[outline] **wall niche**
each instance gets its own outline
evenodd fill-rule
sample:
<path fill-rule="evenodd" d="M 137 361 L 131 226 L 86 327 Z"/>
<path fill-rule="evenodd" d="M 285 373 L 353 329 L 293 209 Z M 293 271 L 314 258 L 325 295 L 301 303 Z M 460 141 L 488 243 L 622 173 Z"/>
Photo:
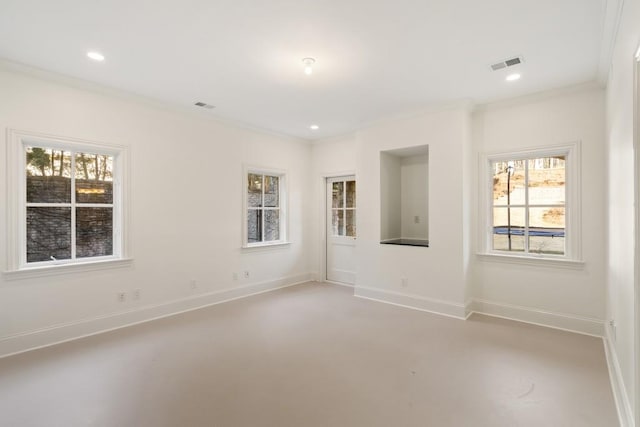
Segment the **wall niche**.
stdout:
<path fill-rule="evenodd" d="M 428 144 L 380 152 L 381 206 L 381 233 L 380 244 L 390 244 L 428 247 L 428 185 L 429 155 Z"/>

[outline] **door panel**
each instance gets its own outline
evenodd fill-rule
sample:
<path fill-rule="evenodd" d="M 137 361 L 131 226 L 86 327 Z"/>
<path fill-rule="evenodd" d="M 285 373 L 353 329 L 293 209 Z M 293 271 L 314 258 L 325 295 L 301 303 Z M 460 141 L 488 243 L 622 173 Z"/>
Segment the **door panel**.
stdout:
<path fill-rule="evenodd" d="M 356 182 L 354 176 L 328 178 L 326 184 L 326 237 L 326 280 L 355 285 L 355 254 L 356 228 Z"/>

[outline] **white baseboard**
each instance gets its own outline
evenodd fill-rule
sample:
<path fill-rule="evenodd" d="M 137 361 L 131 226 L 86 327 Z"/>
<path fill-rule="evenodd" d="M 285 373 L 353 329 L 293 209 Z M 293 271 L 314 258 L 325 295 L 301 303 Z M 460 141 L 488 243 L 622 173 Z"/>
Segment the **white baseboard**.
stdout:
<path fill-rule="evenodd" d="M 333 269 L 331 273 L 332 280 L 326 280 L 329 282 L 343 283 L 350 284 L 355 284 L 356 280 L 356 276 L 355 272 L 346 270 L 338 269 Z"/>
<path fill-rule="evenodd" d="M 533 308 L 501 303 L 479 299 L 473 299 L 468 309 L 472 313 L 476 313 L 518 321 L 577 333 L 599 337 L 604 337 L 604 321 L 600 319 L 591 318 L 552 312 Z"/>
<path fill-rule="evenodd" d="M 396 292 L 360 286 L 356 286 L 354 290 L 354 295 L 358 297 L 386 303 L 427 312 L 456 318 L 464 320 L 467 316 L 465 312 L 465 305 L 452 302 L 433 299 L 415 295 L 404 294 Z"/>
<path fill-rule="evenodd" d="M 338 281 L 325 280 L 324 282 L 329 284 L 341 286 L 353 289 L 356 286 L 354 285 L 349 283 L 337 282 Z"/>
<path fill-rule="evenodd" d="M 606 328 L 606 333 L 603 339 L 605 352 L 614 399 L 621 427 L 634 427 L 635 423 L 629 398 L 625 387 L 623 378 L 616 351 L 612 341 L 610 328 Z"/>
<path fill-rule="evenodd" d="M 307 282 L 312 278 L 310 273 L 250 284 L 187 297 L 181 299 L 163 303 L 138 307 L 130 310 L 66 323 L 59 324 L 48 327 L 0 337 L 0 358 L 89 336 L 190 311 L 237 299 Z"/>

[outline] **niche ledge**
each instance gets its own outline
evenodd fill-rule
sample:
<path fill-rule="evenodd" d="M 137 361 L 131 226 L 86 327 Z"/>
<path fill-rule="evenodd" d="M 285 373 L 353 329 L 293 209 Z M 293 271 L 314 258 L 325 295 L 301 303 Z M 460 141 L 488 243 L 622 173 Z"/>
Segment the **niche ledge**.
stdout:
<path fill-rule="evenodd" d="M 407 246 L 429 247 L 429 240 L 425 239 L 419 239 L 399 238 L 394 239 L 389 239 L 380 241 L 380 244 L 398 245 Z"/>

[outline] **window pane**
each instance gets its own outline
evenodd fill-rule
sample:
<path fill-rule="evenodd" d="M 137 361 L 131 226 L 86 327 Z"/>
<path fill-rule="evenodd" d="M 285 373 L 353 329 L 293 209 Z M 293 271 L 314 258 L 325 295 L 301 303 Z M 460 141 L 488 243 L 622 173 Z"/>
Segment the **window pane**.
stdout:
<path fill-rule="evenodd" d="M 108 155 L 103 155 L 80 153 L 76 153 L 75 158 L 76 202 L 81 203 L 113 203 L 113 157 Z"/>
<path fill-rule="evenodd" d="M 248 183 L 247 206 L 250 207 L 262 207 L 262 195 L 263 175 L 253 174 L 249 173 L 248 176 Z"/>
<path fill-rule="evenodd" d="M 525 160 L 516 160 L 512 161 L 492 162 L 493 180 L 493 201 L 494 205 L 503 206 L 509 204 L 517 204 L 521 205 L 525 204 Z"/>
<path fill-rule="evenodd" d="M 334 182 L 332 185 L 332 208 L 342 208 L 344 203 L 344 182 Z"/>
<path fill-rule="evenodd" d="M 524 251 L 524 240 L 525 208 L 508 208 L 493 208 L 493 250 Z"/>
<path fill-rule="evenodd" d="M 279 210 L 265 210 L 264 212 L 265 220 L 264 218 L 265 236 L 265 241 L 275 241 L 280 240 L 280 227 Z"/>
<path fill-rule="evenodd" d="M 88 208 L 84 207 L 76 209 L 76 258 L 103 256 L 113 255 L 113 208 Z"/>
<path fill-rule="evenodd" d="M 71 208 L 67 207 L 27 207 L 26 226 L 27 258 L 27 262 L 50 261 L 55 259 L 59 260 L 71 258 Z"/>
<path fill-rule="evenodd" d="M 346 206 L 347 208 L 351 208 L 356 207 L 356 181 L 347 181 L 346 184 Z"/>
<path fill-rule="evenodd" d="M 275 176 L 264 176 L 265 193 L 264 196 L 264 203 L 266 207 L 279 207 L 279 177 Z"/>
<path fill-rule="evenodd" d="M 529 233 L 529 251 L 533 253 L 550 254 L 563 255 L 565 252 L 565 208 L 529 208 L 529 215 L 530 228 Z"/>
<path fill-rule="evenodd" d="M 504 234 L 493 234 L 493 249 L 500 251 L 509 251 L 509 239 L 508 235 Z M 511 252 L 524 252 L 524 237 L 522 234 L 516 235 L 512 234 L 510 239 L 511 243 Z"/>
<path fill-rule="evenodd" d="M 344 236 L 344 210 L 340 209 L 332 209 L 332 235 L 337 236 Z"/>
<path fill-rule="evenodd" d="M 346 210 L 346 236 L 355 237 L 356 237 L 356 211 L 354 210 Z"/>
<path fill-rule="evenodd" d="M 253 243 L 262 241 L 262 210 L 256 209 L 249 209 L 247 213 L 247 231 L 248 243 Z"/>
<path fill-rule="evenodd" d="M 565 204 L 565 156 L 557 156 L 532 159 L 529 160 L 529 204 L 542 204 L 546 205 L 555 204 Z"/>
<path fill-rule="evenodd" d="M 69 152 L 65 152 L 61 150 L 54 150 L 46 148 L 30 147 L 26 147 L 26 201 L 32 203 L 71 203 L 71 177 L 70 172 L 71 158 Z"/>

